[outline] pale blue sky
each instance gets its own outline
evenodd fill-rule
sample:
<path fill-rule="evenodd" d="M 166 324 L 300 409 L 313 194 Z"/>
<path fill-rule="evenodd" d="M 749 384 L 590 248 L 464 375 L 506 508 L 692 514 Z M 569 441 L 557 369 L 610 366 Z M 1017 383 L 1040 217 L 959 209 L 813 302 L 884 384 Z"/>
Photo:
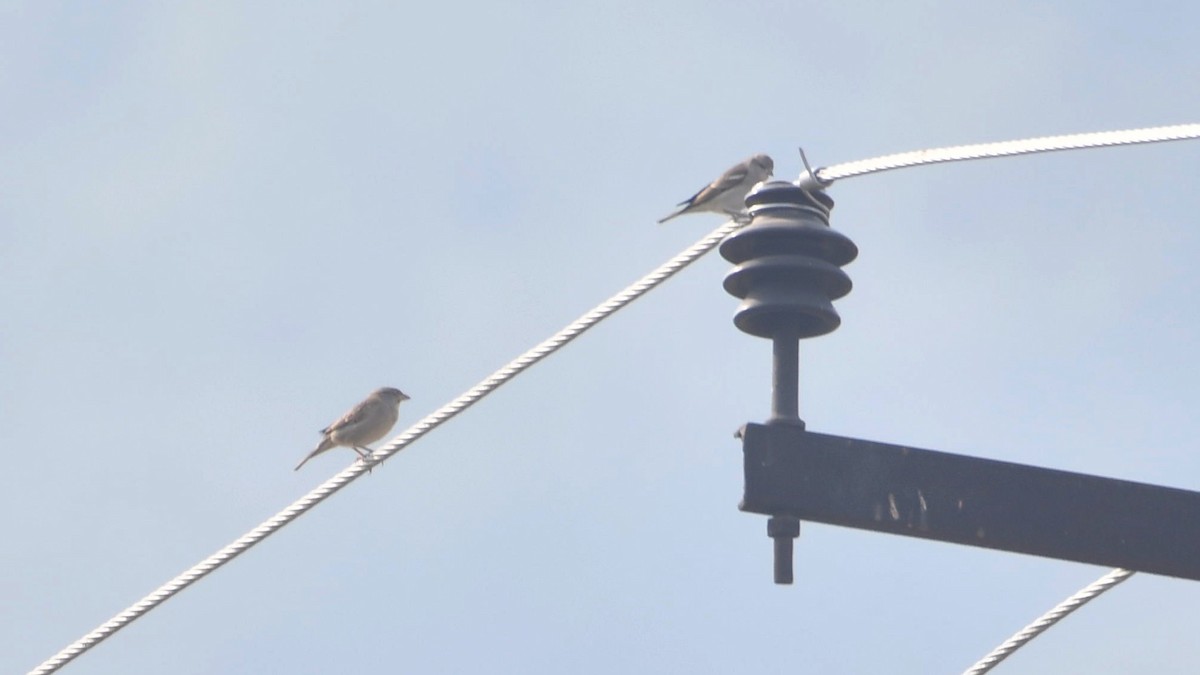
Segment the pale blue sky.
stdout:
<path fill-rule="evenodd" d="M 603 3 L 447 4 L 417 8 L 391 3 L 0 3 L 0 439 L 9 460 L 0 502 L 7 539 L 0 570 L 0 672 L 24 672 L 345 467 L 353 453 L 332 452 L 292 473 L 325 425 L 375 386 L 394 385 L 410 394 L 398 432 L 720 224 L 714 215 L 653 222 L 736 160 L 767 151 L 784 178 L 799 174 L 798 144 L 818 166 L 940 145 L 1200 121 L 1200 11 L 1181 2 L 1136 8 L 1126 3 Z M 772 586 L 765 518 L 740 513 L 740 447 L 732 431 L 768 415 L 770 343 L 737 332 L 721 281 L 730 266 L 713 254 L 282 531 L 68 666 L 68 673 L 538 673 L 689 672 L 956 673 L 1046 609 L 1107 569 L 806 524 L 791 589 Z M 801 414 L 814 430 L 1200 490 L 1195 428 L 1199 402 L 1198 141 L 919 168 L 836 183 L 832 225 L 858 243 L 853 292 L 838 304 L 844 327 L 802 346 Z M 1194 672 L 1200 653 L 1193 630 L 1200 585 L 1139 575 L 1021 651 L 1002 672 Z"/>

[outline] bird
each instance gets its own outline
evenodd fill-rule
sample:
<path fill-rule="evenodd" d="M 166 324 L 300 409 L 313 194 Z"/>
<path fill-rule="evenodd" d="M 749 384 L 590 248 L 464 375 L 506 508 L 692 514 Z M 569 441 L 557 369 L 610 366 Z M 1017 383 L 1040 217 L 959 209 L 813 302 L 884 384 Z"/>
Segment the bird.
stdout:
<path fill-rule="evenodd" d="M 710 184 L 703 188 L 690 198 L 679 203 L 676 211 L 657 221 L 660 224 L 684 214 L 704 211 L 722 213 L 739 220 L 743 217 L 745 208 L 744 203 L 745 197 L 753 186 L 773 175 L 774 162 L 767 154 L 757 154 L 735 165 Z"/>
<path fill-rule="evenodd" d="M 339 419 L 320 431 L 323 437 L 319 444 L 293 470 L 298 470 L 310 459 L 334 447 L 343 446 L 353 448 L 365 462 L 372 450 L 366 446 L 382 438 L 398 420 L 398 405 L 411 398 L 398 389 L 390 387 L 384 387 L 375 390 Z"/>

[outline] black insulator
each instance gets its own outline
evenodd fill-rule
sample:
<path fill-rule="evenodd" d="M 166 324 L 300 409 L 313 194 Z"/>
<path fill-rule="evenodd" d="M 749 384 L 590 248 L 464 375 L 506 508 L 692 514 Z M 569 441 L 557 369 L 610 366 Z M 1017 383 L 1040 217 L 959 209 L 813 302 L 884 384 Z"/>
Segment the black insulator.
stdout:
<path fill-rule="evenodd" d="M 743 300 L 733 320 L 740 330 L 756 336 L 770 338 L 786 335 L 796 338 L 813 337 L 831 332 L 840 325 L 840 319 L 831 302 L 848 294 L 853 284 L 840 267 L 854 260 L 859 250 L 852 241 L 829 227 L 829 214 L 834 201 L 821 191 L 808 191 L 788 182 L 771 182 L 760 186 L 745 198 L 753 221 L 750 225 L 726 239 L 720 246 L 720 255 L 738 266 L 723 281 L 726 291 Z"/>
<path fill-rule="evenodd" d="M 734 317 L 734 324 L 745 333 L 772 339 L 773 352 L 771 416 L 768 425 L 804 430 L 805 425 L 798 415 L 799 339 L 826 334 L 840 326 L 840 319 L 831 302 L 848 294 L 853 285 L 841 267 L 854 260 L 859 252 L 852 241 L 829 227 L 829 216 L 834 201 L 821 190 L 807 190 L 789 182 L 760 183 L 745 199 L 752 221 L 748 226 L 727 238 L 720 246 L 721 255 L 737 266 L 724 279 L 724 289 L 743 301 Z M 774 540 L 774 577 L 777 584 L 792 584 L 793 540 L 799 535 L 799 519 L 777 511 L 768 523 L 768 533 Z"/>

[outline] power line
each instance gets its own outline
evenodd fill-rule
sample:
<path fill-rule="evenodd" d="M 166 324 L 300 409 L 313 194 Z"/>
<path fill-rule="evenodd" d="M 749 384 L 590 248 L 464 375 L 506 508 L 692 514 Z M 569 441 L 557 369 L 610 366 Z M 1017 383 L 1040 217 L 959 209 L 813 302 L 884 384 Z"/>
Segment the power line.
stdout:
<path fill-rule="evenodd" d="M 1080 607 L 1134 575 L 1135 571 L 1123 569 L 1115 569 L 1085 587 L 1019 631 L 987 655 L 965 671 L 962 675 L 983 675 L 1017 650 Z"/>
<path fill-rule="evenodd" d="M 377 464 L 386 460 L 411 443 L 464 410 L 534 364 L 545 358 L 609 316 L 654 288 L 711 250 L 727 236 L 742 227 L 742 223 L 729 221 L 690 247 L 489 376 L 475 386 L 410 427 L 372 455 L 369 462 L 356 462 L 244 535 L 161 586 L 145 597 L 63 649 L 31 671 L 28 675 L 49 675 L 197 581 L 233 559 L 334 494 Z M 1200 124 L 1044 138 L 919 151 L 842 164 L 816 171 L 816 182 L 823 186 L 837 179 L 896 168 L 930 163 L 1090 147 L 1200 138 Z"/>
<path fill-rule="evenodd" d="M 1020 140 L 964 145 L 914 151 L 843 163 L 815 170 L 816 184 L 827 186 L 836 180 L 905 167 L 956 161 L 961 161 L 1067 150 L 1185 140 L 1200 138 L 1200 124 L 1183 124 L 1177 125 L 1126 130 L 1043 137 Z"/>
<path fill-rule="evenodd" d="M 708 252 L 744 224 L 729 221 L 687 249 L 492 374 L 478 384 L 416 423 L 388 443 L 375 451 L 367 463 L 357 461 L 265 522 L 163 585 L 139 601 L 67 647 L 32 671 L 29 675 L 44 675 L 52 673 L 168 599 L 236 557 L 303 514 L 406 446 L 466 409 L 529 367 L 545 358 L 606 318 L 660 284 Z"/>

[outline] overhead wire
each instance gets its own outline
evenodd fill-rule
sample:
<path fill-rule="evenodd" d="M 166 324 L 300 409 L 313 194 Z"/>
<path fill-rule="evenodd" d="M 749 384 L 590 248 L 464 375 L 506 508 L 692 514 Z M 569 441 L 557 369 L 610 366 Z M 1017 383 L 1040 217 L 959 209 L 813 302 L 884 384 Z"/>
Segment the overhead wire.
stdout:
<path fill-rule="evenodd" d="M 60 651 L 30 671 L 28 675 L 49 675 L 194 583 L 235 558 L 308 511 L 377 465 L 472 405 L 531 366 L 545 358 L 606 318 L 659 285 L 713 249 L 726 237 L 746 224 L 735 221 L 728 221 L 679 254 L 490 375 L 481 382 L 411 426 L 364 461 L 357 461 L 261 524 L 177 576 Z M 830 185 L 834 180 L 892 169 L 933 163 L 1082 148 L 1191 139 L 1200 137 L 1200 123 L 1123 131 L 1068 135 L 917 151 L 840 164 L 820 169 L 805 176 L 819 187 Z"/>
<path fill-rule="evenodd" d="M 963 145 L 898 153 L 864 160 L 853 161 L 817 169 L 813 174 L 815 183 L 823 187 L 831 184 L 836 180 L 907 167 L 957 161 L 985 159 L 1036 153 L 1184 140 L 1200 138 L 1200 123 L 1042 137 L 1019 140 Z"/>
<path fill-rule="evenodd" d="M 1082 606 L 1134 575 L 1135 571 L 1117 568 L 1111 571 L 1063 601 L 1015 634 L 965 671 L 962 675 L 983 675 L 1033 639 Z"/>
<path fill-rule="evenodd" d="M 164 584 L 137 602 L 65 648 L 30 672 L 30 675 L 45 675 L 52 673 L 192 584 L 235 558 L 273 533 L 305 513 L 377 465 L 472 405 L 526 369 L 545 358 L 606 318 L 670 278 L 720 243 L 724 238 L 745 225 L 736 221 L 728 221 L 702 239 L 504 366 L 467 391 L 414 424 L 363 461 L 357 461 L 252 530 Z"/>

